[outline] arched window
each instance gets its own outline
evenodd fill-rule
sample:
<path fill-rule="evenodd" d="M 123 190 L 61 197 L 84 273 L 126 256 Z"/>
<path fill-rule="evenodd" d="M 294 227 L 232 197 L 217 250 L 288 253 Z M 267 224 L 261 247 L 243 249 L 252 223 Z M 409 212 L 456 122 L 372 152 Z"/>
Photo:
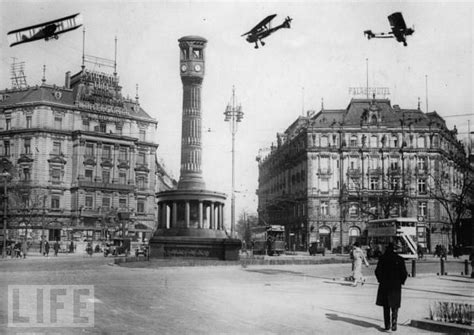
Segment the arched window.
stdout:
<path fill-rule="evenodd" d="M 392 135 L 391 138 L 390 142 L 390 146 L 395 148 L 398 147 L 398 137 L 396 135 Z"/>
<path fill-rule="evenodd" d="M 352 135 L 350 138 L 350 146 L 352 147 L 356 147 L 358 144 L 357 137 L 356 135 Z"/>
<path fill-rule="evenodd" d="M 376 115 L 372 115 L 371 119 L 370 120 L 370 124 L 372 125 L 376 125 L 378 120 L 377 121 L 377 117 Z"/>

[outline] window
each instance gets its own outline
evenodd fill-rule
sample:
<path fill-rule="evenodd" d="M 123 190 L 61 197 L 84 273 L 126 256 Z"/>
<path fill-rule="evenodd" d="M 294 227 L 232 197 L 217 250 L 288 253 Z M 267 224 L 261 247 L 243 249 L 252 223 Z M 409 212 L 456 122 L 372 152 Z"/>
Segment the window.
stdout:
<path fill-rule="evenodd" d="M 92 143 L 86 143 L 85 154 L 85 156 L 92 157 L 94 156 L 94 144 Z"/>
<path fill-rule="evenodd" d="M 6 118 L 5 121 L 5 130 L 10 130 L 11 128 L 11 120 L 10 118 Z"/>
<path fill-rule="evenodd" d="M 424 179 L 418 179 L 417 186 L 418 184 L 418 192 L 421 193 L 426 193 L 426 180 Z"/>
<path fill-rule="evenodd" d="M 372 190 L 376 190 L 378 189 L 379 179 L 374 177 L 370 178 L 370 189 Z"/>
<path fill-rule="evenodd" d="M 139 130 L 139 140 L 141 141 L 145 141 L 146 137 L 146 133 L 145 130 Z"/>
<path fill-rule="evenodd" d="M 351 147 L 355 147 L 359 144 L 356 143 L 358 142 L 357 140 L 357 136 L 353 135 L 350 138 L 350 145 Z"/>
<path fill-rule="evenodd" d="M 60 117 L 55 117 L 54 119 L 54 123 L 55 129 L 59 130 L 62 129 L 62 118 Z"/>
<path fill-rule="evenodd" d="M 102 207 L 105 209 L 109 209 L 110 205 L 110 198 L 108 197 L 103 197 L 102 200 Z"/>
<path fill-rule="evenodd" d="M 375 136 L 371 136 L 370 141 L 370 146 L 371 148 L 375 148 L 378 147 L 378 140 L 377 136 L 373 135 Z"/>
<path fill-rule="evenodd" d="M 123 130 L 123 126 L 121 125 L 116 125 L 116 133 L 120 135 L 122 135 Z"/>
<path fill-rule="evenodd" d="M 329 192 L 329 180 L 327 179 L 322 179 L 320 183 L 320 191 L 325 193 Z"/>
<path fill-rule="evenodd" d="M 423 171 L 427 170 L 427 158 L 425 157 L 418 157 L 417 162 L 417 166 L 419 170 Z"/>
<path fill-rule="evenodd" d="M 31 128 L 32 126 L 32 116 L 26 116 L 26 128 Z"/>
<path fill-rule="evenodd" d="M 320 160 L 320 167 L 321 173 L 328 173 L 329 171 L 329 158 L 327 157 L 321 157 Z"/>
<path fill-rule="evenodd" d="M 398 178 L 392 178 L 390 181 L 390 190 L 397 190 L 399 189 L 400 179 Z"/>
<path fill-rule="evenodd" d="M 329 206 L 327 201 L 323 201 L 321 204 L 321 215 L 328 215 L 328 212 Z"/>
<path fill-rule="evenodd" d="M 88 181 L 93 181 L 93 170 L 89 169 L 86 169 L 85 172 L 85 179 Z"/>
<path fill-rule="evenodd" d="M 196 59 L 202 59 L 202 56 L 203 54 L 201 49 L 193 49 L 193 58 Z"/>
<path fill-rule="evenodd" d="M 143 176 L 138 176 L 136 179 L 137 185 L 139 189 L 142 189 L 146 188 L 146 178 Z"/>
<path fill-rule="evenodd" d="M 4 154 L 5 156 L 9 156 L 10 154 L 10 141 L 4 141 Z"/>
<path fill-rule="evenodd" d="M 89 194 L 87 196 L 86 194 L 85 201 L 85 207 L 88 208 L 92 208 L 93 206 L 93 196 Z"/>
<path fill-rule="evenodd" d="M 390 168 L 393 170 L 397 170 L 399 166 L 398 165 L 398 159 L 394 158 L 391 158 L 390 161 Z"/>
<path fill-rule="evenodd" d="M 326 136 L 322 136 L 321 139 L 321 145 L 319 146 L 323 147 L 327 147 L 328 145 L 328 137 Z"/>
<path fill-rule="evenodd" d="M 53 168 L 51 171 L 51 178 L 53 183 L 60 183 L 61 181 L 61 170 L 58 168 Z"/>
<path fill-rule="evenodd" d="M 332 135 L 332 144 L 333 146 L 337 146 L 337 135 Z"/>
<path fill-rule="evenodd" d="M 379 162 L 378 158 L 374 157 L 371 157 L 369 160 L 369 168 L 372 169 L 377 169 L 379 166 Z"/>
<path fill-rule="evenodd" d="M 102 173 L 102 182 L 105 183 L 109 183 L 110 181 L 110 171 L 108 170 L 103 170 Z"/>
<path fill-rule="evenodd" d="M 145 153 L 141 152 L 139 152 L 138 155 L 137 159 L 137 163 L 141 165 L 145 165 L 146 164 L 145 157 Z"/>
<path fill-rule="evenodd" d="M 102 122 L 99 124 L 99 131 L 103 133 L 106 133 L 106 123 Z"/>
<path fill-rule="evenodd" d="M 90 129 L 90 124 L 89 120 L 83 120 L 83 130 L 85 131 L 89 131 Z"/>
<path fill-rule="evenodd" d="M 120 199 L 119 200 L 119 208 L 123 209 L 127 208 L 127 200 L 128 199 L 122 198 Z"/>
<path fill-rule="evenodd" d="M 418 215 L 425 217 L 427 216 L 427 203 L 425 202 L 419 202 L 418 207 Z"/>
<path fill-rule="evenodd" d="M 417 138 L 417 147 L 420 148 L 425 148 L 426 144 L 425 138 L 422 136 L 421 136 Z"/>
<path fill-rule="evenodd" d="M 144 213 L 145 211 L 145 201 L 141 199 L 140 198 L 137 202 L 137 212 L 140 213 Z"/>
<path fill-rule="evenodd" d="M 370 122 L 371 125 L 376 125 L 377 123 L 377 117 L 376 115 L 372 115 Z"/>
<path fill-rule="evenodd" d="M 31 154 L 31 140 L 29 139 L 25 139 L 24 142 L 24 153 L 27 154 Z"/>
<path fill-rule="evenodd" d="M 106 159 L 110 159 L 112 156 L 111 146 L 109 145 L 103 145 L 102 150 L 102 158 Z"/>
<path fill-rule="evenodd" d="M 28 168 L 24 168 L 23 171 L 23 180 L 25 181 L 29 181 L 31 180 L 31 176 L 30 169 Z"/>
<path fill-rule="evenodd" d="M 54 143 L 53 141 L 53 154 L 56 155 L 60 155 L 61 153 L 61 142 L 59 142 L 55 141 Z"/>
<path fill-rule="evenodd" d="M 119 152 L 119 160 L 124 161 L 128 160 L 127 159 L 127 148 L 125 147 L 120 147 Z"/>
<path fill-rule="evenodd" d="M 60 207 L 60 197 L 58 196 L 54 196 L 54 194 L 51 198 L 51 208 L 54 209 L 59 209 Z"/>
<path fill-rule="evenodd" d="M 390 146 L 395 148 L 398 147 L 398 137 L 396 135 L 392 135 L 390 141 Z"/>
<path fill-rule="evenodd" d="M 349 207 L 349 216 L 352 217 L 357 217 L 358 215 L 358 206 L 355 204 L 351 204 Z"/>
<path fill-rule="evenodd" d="M 119 183 L 122 184 L 126 184 L 126 173 L 124 172 L 119 172 Z"/>

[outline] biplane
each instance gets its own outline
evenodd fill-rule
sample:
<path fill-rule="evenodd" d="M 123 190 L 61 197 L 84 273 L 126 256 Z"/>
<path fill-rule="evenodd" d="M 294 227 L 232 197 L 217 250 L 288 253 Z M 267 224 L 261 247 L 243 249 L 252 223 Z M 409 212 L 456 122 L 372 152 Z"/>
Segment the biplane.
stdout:
<path fill-rule="evenodd" d="M 82 15 L 79 13 L 68 16 L 55 20 L 11 31 L 7 35 L 11 47 L 23 43 L 25 43 L 43 39 L 47 41 L 51 39 L 58 39 L 58 35 L 74 30 L 82 26 Z"/>
<path fill-rule="evenodd" d="M 259 23 L 252 29 L 246 33 L 240 36 L 247 36 L 246 41 L 250 43 L 255 43 L 255 48 L 258 48 L 258 43 L 259 41 L 263 47 L 266 44 L 261 40 L 267 37 L 271 34 L 282 28 L 290 28 L 290 24 L 292 20 L 288 15 L 282 24 L 272 28 L 271 26 L 271 22 L 278 14 L 274 14 L 268 16 Z"/>
<path fill-rule="evenodd" d="M 414 33 L 414 28 L 407 28 L 403 17 L 401 12 L 396 12 L 388 16 L 388 18 L 392 31 L 387 33 L 374 33 L 370 30 L 363 31 L 369 40 L 372 38 L 396 38 L 397 42 L 402 42 L 404 46 L 407 46 L 406 37 Z"/>

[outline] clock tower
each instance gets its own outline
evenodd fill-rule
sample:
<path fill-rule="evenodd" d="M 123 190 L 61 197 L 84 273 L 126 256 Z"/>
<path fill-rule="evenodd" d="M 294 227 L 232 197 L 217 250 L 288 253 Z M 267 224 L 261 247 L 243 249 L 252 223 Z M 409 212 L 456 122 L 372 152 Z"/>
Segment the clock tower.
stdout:
<path fill-rule="evenodd" d="M 202 178 L 201 162 L 202 156 L 202 145 L 201 140 L 202 136 L 201 113 L 201 92 L 205 69 L 204 50 L 206 46 L 207 40 L 201 37 L 195 36 L 186 36 L 179 39 L 180 57 L 180 74 L 183 86 L 182 121 L 181 164 L 180 167 L 180 177 L 178 185 L 178 189 L 205 189 L 205 184 Z"/>

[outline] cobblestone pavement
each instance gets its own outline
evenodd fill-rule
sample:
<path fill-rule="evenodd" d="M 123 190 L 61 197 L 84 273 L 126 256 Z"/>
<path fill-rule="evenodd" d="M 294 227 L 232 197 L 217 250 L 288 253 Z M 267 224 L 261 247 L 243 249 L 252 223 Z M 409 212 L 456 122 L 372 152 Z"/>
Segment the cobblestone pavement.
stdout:
<path fill-rule="evenodd" d="M 229 266 L 166 267 L 152 266 L 145 268 L 107 265 L 112 260 L 99 255 L 89 258 L 78 255 L 64 255 L 57 258 L 31 257 L 25 260 L 19 260 L 0 262 L 0 321 L 1 333 L 12 334 L 236 334 L 377 334 L 381 332 L 382 318 L 382 309 L 374 304 L 377 287 L 373 274 L 374 265 L 364 269 L 367 278 L 366 285 L 351 288 L 346 282 L 332 280 L 350 273 L 350 264 L 301 265 Z M 7 285 L 93 285 L 95 296 L 95 325 L 91 328 L 7 328 Z M 399 314 L 399 334 L 429 333 L 407 325 L 410 319 L 421 319 L 427 316 L 429 303 L 436 300 L 472 303 L 474 281 L 455 273 L 441 277 L 423 272 L 436 272 L 438 263 L 426 263 L 426 271 L 422 263 L 418 266 L 420 273 L 416 278 L 409 278 L 403 292 L 402 307 Z M 460 262 L 455 268 L 459 270 Z"/>

